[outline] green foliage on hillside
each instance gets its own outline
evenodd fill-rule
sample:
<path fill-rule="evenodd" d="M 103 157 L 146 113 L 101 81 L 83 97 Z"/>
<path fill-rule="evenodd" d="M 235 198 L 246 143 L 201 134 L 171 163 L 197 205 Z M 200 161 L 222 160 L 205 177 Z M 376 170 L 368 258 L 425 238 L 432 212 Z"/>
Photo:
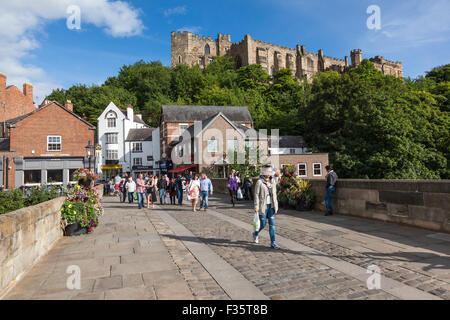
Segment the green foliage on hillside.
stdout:
<path fill-rule="evenodd" d="M 235 70 L 233 61 L 228 57 L 218 57 L 204 69 L 182 65 L 172 68 L 164 66 L 159 62 L 148 62 L 140 61 L 133 65 L 123 66 L 117 76 L 109 78 L 102 86 L 75 85 L 67 90 L 57 89 L 47 98 L 63 103 L 67 98 L 73 102 L 75 112 L 80 115 L 85 114 L 93 124 L 110 101 L 124 109 L 128 103 L 135 106 L 135 111 L 143 114 L 143 119 L 152 126 L 158 126 L 161 104 L 216 105 L 248 106 L 254 120 L 255 128 L 280 129 L 280 135 L 303 135 L 313 151 L 330 153 L 330 161 L 342 178 L 394 178 L 429 179 L 450 178 L 449 160 L 450 132 L 450 65 L 432 69 L 426 76 L 415 79 L 401 79 L 383 75 L 367 59 L 357 68 L 345 74 L 341 74 L 331 71 L 318 74 L 310 81 L 295 78 L 289 69 L 277 70 L 272 77 L 258 65 L 251 65 Z"/>

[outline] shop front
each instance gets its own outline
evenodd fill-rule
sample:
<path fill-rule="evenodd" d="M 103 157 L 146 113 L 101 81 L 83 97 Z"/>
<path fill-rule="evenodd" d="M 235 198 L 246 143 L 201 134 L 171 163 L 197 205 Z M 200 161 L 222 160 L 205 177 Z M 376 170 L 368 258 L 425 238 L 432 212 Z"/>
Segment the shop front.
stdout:
<path fill-rule="evenodd" d="M 123 169 L 122 165 L 117 164 L 113 164 L 111 165 L 103 165 L 99 168 L 101 168 L 101 179 L 105 181 L 108 181 L 113 178 L 114 178 L 118 173 L 121 177 L 123 173 Z"/>

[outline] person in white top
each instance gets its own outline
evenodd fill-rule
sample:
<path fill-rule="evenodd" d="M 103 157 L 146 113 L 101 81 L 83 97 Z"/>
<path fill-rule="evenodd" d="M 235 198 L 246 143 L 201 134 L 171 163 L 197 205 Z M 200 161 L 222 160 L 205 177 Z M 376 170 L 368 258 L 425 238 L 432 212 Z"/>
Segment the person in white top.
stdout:
<path fill-rule="evenodd" d="M 133 203 L 134 196 L 133 195 L 136 190 L 136 183 L 134 182 L 132 177 L 130 177 L 129 176 L 128 181 L 125 186 L 126 189 L 128 194 L 128 199 L 129 203 Z"/>
<path fill-rule="evenodd" d="M 198 174 L 195 174 L 194 178 L 190 180 L 187 191 L 189 196 L 189 198 L 192 202 L 192 207 L 194 212 L 196 212 L 196 205 L 198 201 L 200 193 L 200 183 Z"/>

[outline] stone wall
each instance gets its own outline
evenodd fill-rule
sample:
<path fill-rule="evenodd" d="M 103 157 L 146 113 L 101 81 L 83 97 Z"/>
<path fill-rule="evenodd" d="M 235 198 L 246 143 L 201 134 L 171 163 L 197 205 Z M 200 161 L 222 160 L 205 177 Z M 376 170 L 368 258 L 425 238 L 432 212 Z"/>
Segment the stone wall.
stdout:
<path fill-rule="evenodd" d="M 65 198 L 61 197 L 37 205 L 25 208 L 9 213 L 0 215 L 0 298 L 24 276 L 41 257 L 45 255 L 63 234 L 60 225 L 61 217 L 60 210 Z"/>
<path fill-rule="evenodd" d="M 337 185 L 337 190 L 333 197 L 333 205 L 335 213 L 373 219 L 419 227 L 436 231 L 450 233 L 450 180 L 362 180 L 340 179 Z M 310 180 L 316 195 L 316 202 L 315 209 L 324 211 L 325 180 Z M 226 186 L 226 179 L 211 179 L 214 187 L 214 192 L 228 194 Z"/>
<path fill-rule="evenodd" d="M 362 217 L 415 226 L 436 231 L 450 233 L 450 180 L 347 180 L 338 180 L 336 193 L 333 197 L 333 206 L 336 213 Z M 316 208 L 324 211 L 325 180 L 310 180 L 317 195 Z"/>

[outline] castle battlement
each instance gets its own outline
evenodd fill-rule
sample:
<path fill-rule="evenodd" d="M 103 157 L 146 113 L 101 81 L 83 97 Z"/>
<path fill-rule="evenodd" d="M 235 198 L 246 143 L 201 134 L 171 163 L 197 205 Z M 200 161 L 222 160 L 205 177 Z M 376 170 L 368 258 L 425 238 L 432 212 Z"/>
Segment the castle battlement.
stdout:
<path fill-rule="evenodd" d="M 269 43 L 261 40 L 252 39 L 251 35 L 246 34 L 241 41 L 232 43 L 230 34 L 217 33 L 217 38 L 213 40 L 211 36 L 200 35 L 185 31 L 171 32 L 172 38 L 172 67 L 179 64 L 198 65 L 204 67 L 211 62 L 215 56 L 220 56 L 227 55 L 232 57 L 236 64 L 236 68 L 257 63 L 261 64 L 266 71 L 271 73 L 280 68 L 291 68 L 297 77 L 309 77 L 319 72 L 332 69 L 341 72 L 346 72 L 349 68 L 345 67 L 357 67 L 362 61 L 362 49 L 354 49 L 350 51 L 350 59 L 346 55 L 344 59 L 324 55 L 324 51 L 321 49 L 316 53 L 307 51 L 305 45 L 297 45 L 296 48 Z M 369 59 L 374 63 L 376 68 L 382 71 L 383 73 L 401 77 L 403 74 L 402 63 L 387 60 L 380 56 Z M 269 54 L 268 56 L 260 51 L 262 49 L 278 52 L 278 54 Z M 185 41 L 190 38 L 193 42 Z M 292 59 L 299 56 L 302 58 Z M 210 44 L 215 41 L 215 45 Z M 351 58 L 351 65 L 349 62 Z"/>

